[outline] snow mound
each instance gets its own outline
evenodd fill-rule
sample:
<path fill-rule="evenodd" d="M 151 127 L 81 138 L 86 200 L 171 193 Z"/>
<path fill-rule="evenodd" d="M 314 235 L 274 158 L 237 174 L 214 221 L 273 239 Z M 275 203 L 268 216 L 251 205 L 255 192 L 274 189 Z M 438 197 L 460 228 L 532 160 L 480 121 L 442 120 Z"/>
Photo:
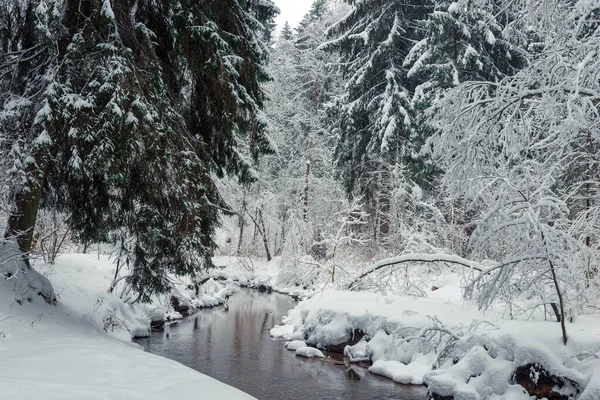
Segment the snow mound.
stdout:
<path fill-rule="evenodd" d="M 276 338 L 289 339 L 291 335 L 292 335 L 294 331 L 294 327 L 290 325 L 275 325 L 274 327 L 270 329 L 270 335 L 274 338 Z"/>
<path fill-rule="evenodd" d="M 475 346 L 454 365 L 446 369 L 431 371 L 426 375 L 424 380 L 431 391 L 441 396 L 451 396 L 468 399 L 490 398 L 494 395 L 503 395 L 509 387 L 513 372 L 512 363 L 506 360 L 492 358 L 482 346 Z"/>
<path fill-rule="evenodd" d="M 0 239 L 0 279 L 4 278 L 7 284 L 14 293 L 14 298 L 17 303 L 31 302 L 40 297 L 48 303 L 53 304 L 57 301 L 51 282 L 47 278 L 26 264 L 16 241 L 12 239 L 8 240 Z"/>
<path fill-rule="evenodd" d="M 319 350 L 315 348 L 306 346 L 304 347 L 300 347 L 296 349 L 296 355 L 308 358 L 323 358 L 325 357 L 323 353 Z"/>
<path fill-rule="evenodd" d="M 181 279 L 172 290 L 171 294 L 176 300 L 177 308 L 181 310 L 186 310 L 187 314 L 203 308 L 211 308 L 225 303 L 228 297 L 232 294 L 232 289 L 218 282 L 211 277 L 202 284 L 197 287 L 188 279 Z"/>
<path fill-rule="evenodd" d="M 136 337 L 146 337 L 150 336 L 150 319 L 130 305 L 126 304 L 119 298 L 111 294 L 105 294 L 103 297 L 98 299 L 94 308 L 95 312 L 92 315 L 93 320 L 107 332 L 116 337 L 126 341 Z"/>
<path fill-rule="evenodd" d="M 286 344 L 286 349 L 289 350 L 294 351 L 302 347 L 306 347 L 306 343 L 304 341 L 298 340 L 294 340 L 287 343 Z"/>
<path fill-rule="evenodd" d="M 435 354 L 431 353 L 426 355 L 416 353 L 412 362 L 408 364 L 404 364 L 400 362 L 391 360 L 386 361 L 380 360 L 375 361 L 373 365 L 369 369 L 370 372 L 381 375 L 393 380 L 398 383 L 403 384 L 422 385 L 424 375 L 431 370 L 436 358 Z"/>

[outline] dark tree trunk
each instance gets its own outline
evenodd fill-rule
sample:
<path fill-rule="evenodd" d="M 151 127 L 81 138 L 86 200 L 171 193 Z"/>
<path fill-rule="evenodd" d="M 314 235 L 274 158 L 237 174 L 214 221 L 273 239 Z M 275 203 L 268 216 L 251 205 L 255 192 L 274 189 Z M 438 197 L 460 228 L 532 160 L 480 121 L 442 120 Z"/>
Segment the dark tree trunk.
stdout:
<path fill-rule="evenodd" d="M 15 195 L 15 203 L 13 211 L 8 220 L 7 230 L 5 236 L 8 237 L 16 237 L 19 245 L 20 250 L 24 253 L 28 253 L 30 251 L 33 239 L 33 233 L 37 217 L 38 209 L 42 191 L 41 185 L 31 185 L 28 190 L 22 190 Z"/>
<path fill-rule="evenodd" d="M 43 190 L 42 185 L 47 163 L 47 147 L 43 147 L 38 149 L 35 155 L 36 162 L 31 164 L 27 169 L 27 173 L 30 178 L 28 183 L 18 190 L 14 197 L 14 204 L 12 212 L 9 217 L 5 237 L 16 237 L 21 251 L 26 255 L 31 249 L 33 239 L 33 235 Z M 27 257 L 25 262 L 29 263 Z"/>
<path fill-rule="evenodd" d="M 239 230 L 239 239 L 238 241 L 236 254 L 239 256 L 240 255 L 243 241 L 244 227 L 245 225 L 242 213 L 239 217 L 240 218 L 239 225 L 240 229 Z"/>
<path fill-rule="evenodd" d="M 307 159 L 306 162 L 305 178 L 303 196 L 303 218 L 304 222 L 308 222 L 308 206 L 309 188 L 309 184 L 310 168 L 311 164 L 310 159 Z"/>

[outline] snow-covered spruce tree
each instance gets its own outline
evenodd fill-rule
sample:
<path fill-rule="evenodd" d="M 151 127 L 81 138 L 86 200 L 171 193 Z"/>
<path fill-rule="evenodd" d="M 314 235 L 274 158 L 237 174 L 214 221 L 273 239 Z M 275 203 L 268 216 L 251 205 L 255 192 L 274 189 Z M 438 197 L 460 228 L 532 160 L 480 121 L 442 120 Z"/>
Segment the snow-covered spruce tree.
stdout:
<path fill-rule="evenodd" d="M 309 10 L 299 23 L 298 30 L 299 31 L 305 30 L 308 26 L 316 21 L 322 21 L 325 16 L 331 13 L 331 6 L 332 0 L 314 0 Z"/>
<path fill-rule="evenodd" d="M 288 21 L 286 21 L 281 31 L 279 36 L 280 40 L 289 41 L 293 39 L 294 33 Z"/>
<path fill-rule="evenodd" d="M 496 0 L 460 0 L 456 2 L 440 0 L 435 3 L 435 8 L 420 24 L 426 34 L 411 49 L 403 63 L 408 69 L 407 76 L 419 83 L 415 89 L 415 103 L 425 101 L 427 107 L 447 89 L 466 81 L 484 81 L 497 82 L 507 76 L 512 75 L 527 64 L 527 53 L 521 48 L 527 44 L 527 37 L 523 34 L 514 34 L 514 24 L 519 14 L 511 14 L 512 9 L 506 6 L 505 2 Z"/>
<path fill-rule="evenodd" d="M 211 265 L 210 256 L 214 247 L 211 236 L 218 221 L 218 209 L 224 207 L 210 174 L 237 174 L 243 181 L 252 178 L 250 158 L 270 149 L 265 133 L 266 122 L 260 110 L 264 98 L 259 83 L 267 77 L 263 67 L 268 53 L 263 40 L 266 23 L 272 19 L 275 9 L 270 1 L 232 1 L 213 3 L 182 1 L 124 3 L 117 1 L 38 1 L 16 4 L 8 12 L 1 42 L 9 43 L 2 53 L 2 144 L 9 146 L 14 204 L 6 235 L 17 235 L 23 252 L 28 252 L 39 204 L 66 212 L 77 237 L 83 241 L 104 241 L 114 234 L 113 240 L 120 242 L 120 256 L 131 266 L 128 281 L 143 299 L 169 288 L 168 273 L 195 275 Z"/>
<path fill-rule="evenodd" d="M 388 219 L 391 187 L 380 179 L 384 170 L 393 169 L 396 164 L 408 164 L 415 149 L 411 141 L 411 131 L 414 117 L 409 84 L 403 62 L 414 42 L 419 37 L 416 21 L 423 19 L 432 6 L 432 2 L 388 0 L 357 0 L 348 2 L 354 9 L 328 30 L 332 38 L 324 47 L 342 53 L 339 61 L 340 71 L 346 79 L 344 95 L 337 99 L 329 110 L 331 127 L 337 135 L 336 158 L 338 168 L 347 192 L 364 195 L 373 221 L 375 237 L 386 236 L 390 228 Z"/>
<path fill-rule="evenodd" d="M 432 132 L 428 122 L 429 116 L 422 111 L 434 104 L 443 96 L 446 90 L 466 81 L 484 81 L 497 82 L 507 76 L 512 75 L 527 64 L 527 55 L 523 49 L 527 44 L 528 38 L 518 25 L 520 8 L 513 6 L 518 2 L 507 2 L 503 0 L 460 0 L 456 2 L 445 0 L 437 0 L 433 11 L 429 13 L 424 21 L 419 21 L 423 35 L 414 45 L 402 63 L 408 69 L 407 76 L 413 83 L 414 89 L 412 101 L 413 107 L 417 110 L 412 132 L 412 140 L 416 149 L 420 149 Z M 412 174 L 417 181 L 426 183 L 440 173 L 430 161 L 424 151 L 410 166 Z"/>
<path fill-rule="evenodd" d="M 48 108 L 41 101 L 45 89 L 54 72 L 52 61 L 55 51 L 56 43 L 52 36 L 57 26 L 60 13 L 60 4 L 52 1 L 22 3 L 18 2 L 4 2 L 0 7 L 0 58 L 0 99 L 3 107 L 0 113 L 0 146 L 2 146 L 2 173 L 9 173 L 5 178 L 6 189 L 14 188 L 8 212 L 10 229 L 6 233 L 7 237 L 17 236 L 21 248 L 28 250 L 31 244 L 34 224 L 44 176 L 42 170 L 47 162 L 47 150 L 51 140 L 45 128 L 37 129 L 32 126 L 40 122 Z M 16 209 L 20 214 L 13 214 Z"/>
<path fill-rule="evenodd" d="M 598 167 L 598 124 L 600 89 L 597 73 L 599 69 L 600 27 L 598 23 L 598 6 L 586 1 L 579 1 L 567 8 L 560 2 L 541 10 L 531 10 L 525 17 L 543 36 L 531 58 L 530 65 L 512 76 L 496 82 L 466 82 L 449 91 L 433 111 L 435 127 L 440 134 L 431 140 L 434 155 L 446 170 L 445 183 L 458 195 L 471 200 L 482 211 L 470 243 L 476 254 L 496 260 L 499 265 L 475 277 L 471 287 L 483 308 L 499 298 L 508 302 L 511 314 L 547 306 L 552 308 L 562 325 L 564 342 L 567 341 L 565 322 L 576 318 L 586 303 L 586 296 L 594 287 L 597 240 L 599 236 L 597 219 Z M 550 23 L 555 29 L 547 29 Z"/>

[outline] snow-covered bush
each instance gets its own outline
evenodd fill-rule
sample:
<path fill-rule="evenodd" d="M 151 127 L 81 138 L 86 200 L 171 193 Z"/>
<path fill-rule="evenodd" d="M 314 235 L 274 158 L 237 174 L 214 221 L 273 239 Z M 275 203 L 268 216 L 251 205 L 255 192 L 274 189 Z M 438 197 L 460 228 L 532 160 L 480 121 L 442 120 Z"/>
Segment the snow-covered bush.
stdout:
<path fill-rule="evenodd" d="M 34 234 L 34 242 L 32 245 L 32 251 L 42 255 L 44 262 L 54 264 L 59 254 L 64 251 L 68 246 L 72 245 L 71 236 L 71 231 L 68 225 L 68 219 L 66 215 L 55 211 L 46 211 L 42 210 L 39 213 L 36 223 L 36 228 Z"/>
<path fill-rule="evenodd" d="M 313 258 L 308 255 L 301 256 L 291 253 L 285 253 L 280 259 L 278 264 L 279 270 L 276 282 L 284 287 L 313 287 L 327 280 L 329 276 L 324 267 Z"/>

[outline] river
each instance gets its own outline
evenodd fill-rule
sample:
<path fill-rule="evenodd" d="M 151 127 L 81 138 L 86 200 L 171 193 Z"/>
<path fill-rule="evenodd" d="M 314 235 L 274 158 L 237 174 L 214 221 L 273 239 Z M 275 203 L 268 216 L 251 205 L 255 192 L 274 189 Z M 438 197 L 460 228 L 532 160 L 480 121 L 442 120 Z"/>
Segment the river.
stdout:
<path fill-rule="evenodd" d="M 295 356 L 294 352 L 286 350 L 283 342 L 269 338 L 269 329 L 280 322 L 283 316 L 295 305 L 290 297 L 275 293 L 268 294 L 252 290 L 242 289 L 230 298 L 227 305 L 209 310 L 204 310 L 158 332 L 154 332 L 149 338 L 135 340 L 149 352 L 169 358 L 237 388 L 261 400 L 327 400 L 331 399 L 358 400 L 374 399 L 423 400 L 427 397 L 424 388 L 399 385 L 390 380 L 372 374 L 362 367 L 329 360 L 309 359 Z"/>

